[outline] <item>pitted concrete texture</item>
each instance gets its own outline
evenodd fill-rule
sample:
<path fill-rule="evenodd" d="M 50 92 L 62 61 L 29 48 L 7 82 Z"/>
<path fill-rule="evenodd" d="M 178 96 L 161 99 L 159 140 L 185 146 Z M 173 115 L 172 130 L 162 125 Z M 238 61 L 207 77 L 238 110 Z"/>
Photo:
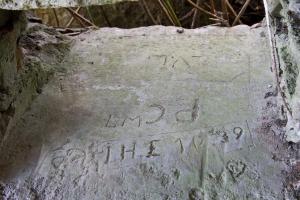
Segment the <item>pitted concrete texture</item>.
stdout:
<path fill-rule="evenodd" d="M 229 29 L 211 27 L 193 30 L 186 30 L 181 34 L 177 32 L 176 28 L 155 26 L 128 30 L 114 29 L 102 29 L 80 35 L 76 40 L 70 54 L 61 65 L 68 72 L 59 72 L 43 91 L 1 146 L 0 175 L 2 182 L 0 189 L 5 198 L 26 199 L 47 199 L 130 200 L 149 200 L 250 199 L 284 199 L 287 195 L 284 185 L 285 162 L 274 153 L 279 147 L 274 136 L 279 133 L 279 126 L 276 130 L 268 120 L 277 120 L 277 108 L 270 63 L 269 49 L 263 28 L 251 29 L 245 25 Z M 268 137 L 271 132 L 272 138 Z"/>
<path fill-rule="evenodd" d="M 111 4 L 120 2 L 125 1 L 137 1 L 135 0 L 46 0 L 0 0 L 0 9 L 11 10 L 24 10 L 42 8 L 48 8 L 69 7 L 88 6 L 95 5 L 100 5 Z"/>

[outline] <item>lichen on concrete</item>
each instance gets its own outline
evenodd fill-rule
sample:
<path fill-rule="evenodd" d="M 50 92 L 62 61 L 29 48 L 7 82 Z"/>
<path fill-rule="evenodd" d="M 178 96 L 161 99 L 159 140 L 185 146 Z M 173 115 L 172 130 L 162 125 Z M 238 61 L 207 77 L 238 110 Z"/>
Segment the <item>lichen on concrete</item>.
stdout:
<path fill-rule="evenodd" d="M 300 2 L 296 0 L 287 1 L 287 0 L 274 0 L 270 1 L 269 0 L 270 12 L 272 16 L 274 28 L 273 32 L 275 35 L 276 42 L 280 60 L 279 59 L 280 67 L 283 72 L 282 74 L 280 73 L 282 79 L 281 86 L 285 91 L 285 97 L 289 105 L 291 111 L 291 115 L 288 115 L 287 134 L 287 140 L 296 143 L 300 142 L 300 79 L 299 75 L 300 63 L 300 8 Z"/>
<path fill-rule="evenodd" d="M 299 69 L 295 61 L 291 55 L 287 46 L 285 46 L 280 49 L 280 54 L 285 67 L 284 66 L 285 75 L 285 79 L 288 90 L 289 93 L 291 97 L 295 94 L 297 86 L 297 81 L 299 74 Z"/>
<path fill-rule="evenodd" d="M 295 154 L 290 157 L 289 173 L 287 181 L 290 186 L 289 187 L 293 192 L 296 199 L 300 199 L 300 162 L 299 158 L 300 128 L 300 78 L 299 74 L 300 62 L 300 2 L 297 0 L 270 0 L 269 5 L 273 28 L 273 33 L 275 36 L 275 40 L 272 44 L 276 44 L 275 48 L 277 48 L 279 61 L 273 63 L 278 63 L 277 68 L 279 72 L 277 75 L 278 76 L 279 86 L 283 92 L 281 95 L 286 103 L 283 103 L 282 108 L 286 108 L 281 110 L 287 121 L 284 133 L 286 139 L 294 150 Z"/>

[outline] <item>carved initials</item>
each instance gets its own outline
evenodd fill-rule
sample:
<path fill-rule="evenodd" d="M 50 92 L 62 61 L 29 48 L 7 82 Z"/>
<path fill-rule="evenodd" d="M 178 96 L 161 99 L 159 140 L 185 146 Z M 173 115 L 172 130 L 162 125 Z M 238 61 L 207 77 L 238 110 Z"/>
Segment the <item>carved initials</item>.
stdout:
<path fill-rule="evenodd" d="M 134 121 L 138 119 L 138 127 L 142 126 L 141 125 L 141 120 L 142 122 L 141 116 L 137 116 L 133 118 L 129 117 L 126 117 L 123 122 L 122 124 L 123 128 L 126 122 L 126 120 Z"/>
<path fill-rule="evenodd" d="M 135 156 L 136 142 L 133 143 L 133 148 L 131 150 L 127 150 L 125 149 L 125 145 L 121 145 L 121 159 L 124 160 L 125 158 L 125 153 L 132 153 L 132 158 L 133 160 Z"/>
<path fill-rule="evenodd" d="M 155 152 L 156 146 L 155 147 L 155 142 L 159 142 L 161 140 L 154 140 L 150 141 L 149 151 L 146 157 L 149 158 L 151 157 L 160 156 L 160 154 Z"/>
<path fill-rule="evenodd" d="M 153 124 L 161 120 L 163 117 L 165 113 L 165 108 L 162 106 L 157 104 L 153 104 L 149 106 L 152 108 L 153 107 L 154 108 L 158 108 L 161 112 L 160 116 L 156 119 L 152 121 L 146 121 L 146 124 Z"/>
<path fill-rule="evenodd" d="M 193 108 L 191 109 L 186 109 L 178 111 L 175 115 L 177 123 L 178 122 L 193 122 L 198 118 L 199 108 L 199 99 L 195 99 L 193 106 Z M 185 113 L 191 113 L 191 118 L 189 119 L 184 119 L 180 118 L 180 114 L 181 115 Z"/>

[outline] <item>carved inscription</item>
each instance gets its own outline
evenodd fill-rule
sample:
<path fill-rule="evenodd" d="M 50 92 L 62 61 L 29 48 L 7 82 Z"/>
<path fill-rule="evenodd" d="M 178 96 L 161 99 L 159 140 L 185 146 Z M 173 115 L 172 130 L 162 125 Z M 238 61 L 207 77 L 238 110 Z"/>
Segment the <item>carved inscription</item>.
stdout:
<path fill-rule="evenodd" d="M 160 154 L 155 152 L 156 147 L 155 144 L 155 143 L 161 141 L 159 140 L 154 140 L 150 141 L 149 151 L 147 155 L 148 158 L 158 156 L 160 156 Z"/>
<path fill-rule="evenodd" d="M 115 128 L 117 125 L 115 121 L 113 123 L 112 121 L 112 117 L 114 116 L 110 115 L 109 116 L 109 117 L 106 123 L 105 127 L 111 128 Z"/>
<path fill-rule="evenodd" d="M 234 127 L 233 132 L 236 136 L 236 139 L 238 139 L 242 136 L 243 130 L 241 127 Z"/>
<path fill-rule="evenodd" d="M 124 160 L 125 158 L 125 153 L 131 153 L 131 157 L 133 160 L 135 156 L 136 142 L 134 142 L 133 145 L 132 149 L 128 150 L 126 150 L 125 145 L 122 144 L 121 147 L 121 159 Z"/>
<path fill-rule="evenodd" d="M 141 127 L 146 124 L 147 125 L 151 125 L 155 124 L 159 122 L 163 119 L 166 114 L 166 109 L 163 105 L 157 104 L 151 104 L 152 105 L 148 106 L 149 110 L 146 112 L 157 111 L 158 111 L 158 114 L 151 119 L 152 118 L 146 117 L 142 114 L 138 114 L 134 116 L 126 116 L 122 117 L 115 115 L 110 114 L 107 119 L 105 125 L 105 127 L 109 128 L 124 127 L 137 127 L 137 128 Z M 197 99 L 195 99 L 191 107 L 189 108 L 182 109 L 173 113 L 170 114 L 174 116 L 174 121 L 178 123 L 190 123 L 194 122 L 199 118 L 200 106 L 200 101 L 197 97 Z"/>
<path fill-rule="evenodd" d="M 126 126 L 125 125 L 126 121 L 130 121 L 128 120 L 132 121 L 136 121 L 137 119 L 137 127 L 140 127 L 141 126 L 141 122 L 142 122 L 141 116 L 137 116 L 132 118 L 130 117 L 125 117 L 124 122 L 123 120 L 122 127 Z"/>
<path fill-rule="evenodd" d="M 193 131 L 199 133 L 193 134 L 182 133 L 182 137 L 175 137 L 171 139 L 173 133 L 159 134 L 156 137 L 155 134 L 151 136 L 143 138 L 143 137 L 129 141 L 114 140 L 106 142 L 104 141 L 95 141 L 88 145 L 87 149 L 83 148 L 65 147 L 57 148 L 60 150 L 54 151 L 56 156 L 52 156 L 51 165 L 56 169 L 63 165 L 63 163 L 76 163 L 83 166 L 88 160 L 93 163 L 98 168 L 101 163 L 105 165 L 112 163 L 121 162 L 130 159 L 138 159 L 142 157 L 150 159 L 158 157 L 163 155 L 165 151 L 163 150 L 166 145 L 171 145 L 170 148 L 181 154 L 187 153 L 185 149 L 190 150 L 193 148 L 200 153 L 201 148 L 199 146 L 204 145 L 204 138 L 206 135 L 221 138 L 221 142 L 228 141 L 231 135 L 232 140 L 239 140 L 244 133 L 244 129 L 238 126 L 234 126 L 230 129 L 220 128 L 213 128 L 208 131 L 208 134 L 200 133 L 196 130 Z M 228 170 L 236 177 L 240 176 L 239 169 L 243 169 L 243 164 L 231 162 L 227 164 Z M 155 137 L 158 139 L 151 139 L 151 137 Z M 62 153 L 57 154 L 57 151 Z"/>
<path fill-rule="evenodd" d="M 184 152 L 184 148 L 181 138 L 179 138 L 174 142 L 178 142 L 180 146 L 180 153 L 182 154 Z"/>
<path fill-rule="evenodd" d="M 108 146 L 107 147 L 107 152 L 106 157 L 105 164 L 109 164 L 108 163 L 110 159 L 110 148 L 112 147 Z"/>
<path fill-rule="evenodd" d="M 236 179 L 244 173 L 246 168 L 246 164 L 244 162 L 237 160 L 232 160 L 228 162 L 226 167 L 234 180 Z"/>
<path fill-rule="evenodd" d="M 165 108 L 162 106 L 158 104 L 154 104 L 150 105 L 150 108 L 156 108 L 160 110 L 160 115 L 155 119 L 151 121 L 146 121 L 146 124 L 153 124 L 161 120 L 165 114 Z"/>
<path fill-rule="evenodd" d="M 193 129 L 195 130 L 151 134 L 138 137 L 128 138 L 123 138 L 111 139 L 106 141 L 100 140 L 73 141 L 72 143 L 69 142 L 51 152 L 47 158 L 44 166 L 52 168 L 58 174 L 65 174 L 75 186 L 82 185 L 87 177 L 96 175 L 102 177 L 104 176 L 106 170 L 116 170 L 116 174 L 121 169 L 126 168 L 130 169 L 147 160 L 162 166 L 167 162 L 170 171 L 177 167 L 181 166 L 180 162 L 191 167 L 191 169 L 200 165 L 205 168 L 206 159 L 209 148 L 215 148 L 224 147 L 225 143 L 233 142 L 228 146 L 235 146 L 248 131 L 245 125 L 241 126 L 235 123 L 228 125 L 206 129 Z M 224 166 L 235 182 L 241 175 L 245 173 L 246 165 L 243 161 L 237 160 L 230 160 Z M 193 120 L 193 113 L 196 112 L 198 100 L 196 99 L 192 108 L 180 111 L 190 114 L 190 121 Z M 151 123 L 156 121 L 163 117 L 165 112 L 163 108 L 156 105 L 150 108 L 155 108 L 160 111 L 160 115 L 155 119 L 147 121 Z M 126 118 L 127 121 L 138 123 L 140 119 L 133 120 Z M 201 181 L 206 173 L 202 170 Z M 235 148 L 231 148 L 228 152 L 238 150 Z M 177 159 L 167 159 L 174 155 Z M 113 125 L 112 120 L 110 125 Z"/>
<path fill-rule="evenodd" d="M 94 141 L 88 145 L 87 144 L 88 148 L 77 148 L 65 146 L 58 148 L 58 150 L 53 151 L 51 162 L 52 167 L 56 169 L 61 167 L 65 167 L 69 164 L 77 164 L 82 167 L 85 165 L 94 166 L 95 171 L 99 171 L 99 167 L 102 165 L 116 164 L 130 159 L 139 159 L 143 157 L 149 159 L 153 159 L 157 157 L 163 156 L 167 151 L 163 150 L 165 145 L 169 145 L 172 152 L 177 152 L 181 154 L 185 153 L 185 145 L 194 144 L 195 137 L 199 138 L 202 135 L 192 136 L 186 135 L 176 139 L 168 139 L 168 136 L 164 136 L 164 139 L 146 139 L 146 140 L 142 138 L 138 141 L 135 140 L 131 142 L 129 141 L 124 143 L 118 140 L 109 142 Z M 199 150 L 197 146 L 192 146 L 197 150 Z"/>
<path fill-rule="evenodd" d="M 244 132 L 243 128 L 239 127 L 235 127 L 233 128 L 231 129 L 233 130 L 225 130 L 225 128 L 218 129 L 216 128 L 211 128 L 209 131 L 209 135 L 223 138 L 223 142 L 228 142 L 229 140 L 229 136 L 233 134 L 234 135 L 236 140 L 239 140 L 242 136 Z"/>
<path fill-rule="evenodd" d="M 177 123 L 178 122 L 193 122 L 198 118 L 199 110 L 199 99 L 196 99 L 193 105 L 192 109 L 181 110 L 177 112 L 176 113 L 175 115 Z M 182 116 L 185 114 L 191 114 L 191 115 L 190 119 L 186 119 Z"/>
<path fill-rule="evenodd" d="M 165 67 L 169 67 L 173 69 L 174 68 L 177 66 L 181 66 L 183 65 L 189 68 L 191 68 L 192 67 L 188 61 L 188 59 L 186 59 L 180 56 L 179 57 L 174 55 L 153 55 L 152 57 L 156 60 L 157 58 L 161 58 L 161 65 Z M 194 57 L 193 55 L 192 57 Z"/>

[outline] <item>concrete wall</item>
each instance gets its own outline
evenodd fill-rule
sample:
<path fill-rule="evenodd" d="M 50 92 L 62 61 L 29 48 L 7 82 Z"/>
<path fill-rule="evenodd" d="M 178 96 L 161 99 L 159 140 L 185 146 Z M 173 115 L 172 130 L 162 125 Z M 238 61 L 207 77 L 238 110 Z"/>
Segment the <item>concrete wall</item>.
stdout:
<path fill-rule="evenodd" d="M 64 56 L 68 51 L 70 44 L 70 40 L 56 32 L 55 30 L 40 24 L 27 24 L 26 17 L 22 11 L 8 11 L 0 10 L 0 95 L 0 146 L 6 134 L 15 124 L 18 119 L 31 104 L 34 97 L 41 92 L 42 87 L 53 73 L 58 64 L 62 61 Z"/>
<path fill-rule="evenodd" d="M 15 10 L 24 10 L 40 8 L 47 8 L 68 7 L 85 6 L 94 5 L 102 5 L 115 3 L 119 2 L 124 1 L 124 0 L 46 0 L 48 1 L 42 0 L 7 0 L 3 1 L 0 1 L 0 9 Z M 134 0 L 125 0 L 126 1 L 136 1 Z"/>
<path fill-rule="evenodd" d="M 273 31 L 275 36 L 277 49 L 279 56 L 279 74 L 282 81 L 282 87 L 285 92 L 285 95 L 288 101 L 292 114 L 289 118 L 288 122 L 287 137 L 288 141 L 296 142 L 300 142 L 300 85 L 299 71 L 300 63 L 300 0 L 269 0 L 269 9 L 272 21 Z"/>
<path fill-rule="evenodd" d="M 4 139 L 6 134 L 15 124 L 19 118 L 30 105 L 34 97 L 40 92 L 43 85 L 54 71 L 58 64 L 62 61 L 64 56 L 68 51 L 70 44 L 70 40 L 56 32 L 54 29 L 38 24 L 33 24 L 27 25 L 27 20 L 23 11 L 16 11 L 38 8 L 60 7 L 73 6 L 98 5 L 114 3 L 119 2 L 124 0 L 88 0 L 84 1 L 66 0 L 34 1 L 32 0 L 26 0 L 14 1 L 8 0 L 0 2 L 0 146 Z"/>
<path fill-rule="evenodd" d="M 47 73 L 28 73 L 28 67 L 30 72 L 35 70 L 39 72 L 45 72 L 44 68 L 40 67 L 40 59 L 35 66 L 29 66 L 36 62 L 31 61 L 24 64 L 22 48 L 18 43 L 20 37 L 26 26 L 26 18 L 22 11 L 12 11 L 0 10 L 0 141 L 4 136 L 7 128 L 11 126 L 14 117 L 20 115 L 30 104 L 32 98 L 35 94 L 37 89 L 47 80 L 49 69 L 46 69 Z M 280 60 L 279 73 L 281 77 L 282 87 L 292 112 L 292 116 L 288 116 L 288 141 L 300 142 L 300 91 L 299 87 L 300 81 L 299 75 L 300 59 L 300 0 L 269 0 L 269 6 L 273 29 Z M 0 6 L 4 7 L 10 6 L 14 9 L 22 9 L 23 7 L 14 6 L 8 3 Z M 55 41 L 56 45 L 62 41 Z M 58 46 L 64 49 L 67 46 Z M 32 88 L 29 90 L 24 90 L 24 88 Z M 102 1 L 102 3 L 108 3 L 108 1 Z M 56 5 L 61 7 L 61 4 Z M 33 51 L 31 48 L 29 52 Z"/>
<path fill-rule="evenodd" d="M 18 50 L 17 46 L 18 40 L 22 32 L 25 30 L 26 22 L 21 19 L 24 18 L 23 12 L 18 11 L 16 12 L 0 10 L 0 142 L 5 134 L 6 129 L 14 114 L 14 107 L 12 103 L 16 97 L 17 93 L 17 89 L 16 85 L 18 65 L 21 59 L 21 55 L 17 55 Z"/>

